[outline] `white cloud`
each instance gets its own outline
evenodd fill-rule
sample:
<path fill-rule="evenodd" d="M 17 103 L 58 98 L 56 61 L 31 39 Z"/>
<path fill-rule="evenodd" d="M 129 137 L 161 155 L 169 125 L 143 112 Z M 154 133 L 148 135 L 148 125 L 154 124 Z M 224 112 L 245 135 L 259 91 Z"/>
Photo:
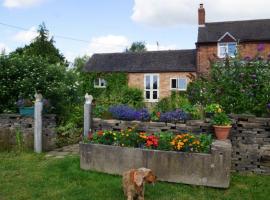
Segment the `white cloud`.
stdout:
<path fill-rule="evenodd" d="M 90 43 L 86 51 L 86 54 L 91 56 L 92 54 L 97 53 L 106 53 L 123 52 L 126 50 L 125 49 L 130 47 L 132 43 L 127 37 L 119 35 L 106 35 L 108 36 L 104 36 L 96 37 L 92 38 Z M 170 50 L 177 49 L 176 45 L 160 45 L 157 48 L 157 44 L 146 43 L 146 47 L 148 51 L 165 50 Z M 68 53 L 66 56 L 69 57 Z"/>
<path fill-rule="evenodd" d="M 92 55 L 94 53 L 105 53 L 118 52 L 122 52 L 124 51 L 126 47 L 128 47 L 130 43 L 128 39 L 124 36 L 118 35 L 108 35 L 106 36 L 96 37 L 92 38 L 90 43 L 86 51 L 86 52 L 88 55 Z"/>
<path fill-rule="evenodd" d="M 0 54 L 3 50 L 4 51 L 7 53 L 11 52 L 10 51 L 10 48 L 5 44 L 0 42 Z"/>
<path fill-rule="evenodd" d="M 144 24 L 152 26 L 173 26 L 185 24 L 197 24 L 197 10 L 200 3 L 204 3 L 206 10 L 206 21 L 217 21 L 240 20 L 249 19 L 266 18 L 270 18 L 269 5 L 270 7 L 270 1 L 260 0 L 218 0 L 212 1 L 214 0 L 134 0 L 133 13 L 131 17 L 133 21 Z"/>
<path fill-rule="evenodd" d="M 25 31 L 20 31 L 14 36 L 13 37 L 14 40 L 22 43 L 28 43 L 30 42 L 38 35 L 36 27 L 31 27 L 29 30 Z"/>
<path fill-rule="evenodd" d="M 37 5 L 43 2 L 45 0 L 4 0 L 3 5 L 4 6 L 10 8 L 14 8 L 29 7 Z"/>

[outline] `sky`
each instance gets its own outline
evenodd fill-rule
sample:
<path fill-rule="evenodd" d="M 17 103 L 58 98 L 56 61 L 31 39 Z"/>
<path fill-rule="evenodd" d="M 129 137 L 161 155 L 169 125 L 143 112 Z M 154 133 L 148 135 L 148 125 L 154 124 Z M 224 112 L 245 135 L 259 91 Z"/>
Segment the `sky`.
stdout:
<path fill-rule="evenodd" d="M 186 49 L 195 48 L 195 44 L 197 37 L 197 10 L 200 3 L 203 3 L 206 10 L 206 22 L 270 18 L 269 5 L 270 7 L 270 1 L 264 0 L 173 0 L 0 0 L 0 50 L 4 49 L 8 52 L 12 51 L 18 47 L 22 47 L 30 42 L 36 35 L 36 30 L 39 24 L 44 22 L 54 38 L 56 47 L 64 54 L 68 60 L 72 62 L 75 57 L 86 55 L 90 56 L 95 53 L 122 52 L 135 41 L 145 41 L 148 50 Z M 24 29 L 13 28 L 14 26 L 19 27 Z M 75 40 L 62 38 L 74 38 Z M 159 45 L 157 48 L 157 41 Z"/>

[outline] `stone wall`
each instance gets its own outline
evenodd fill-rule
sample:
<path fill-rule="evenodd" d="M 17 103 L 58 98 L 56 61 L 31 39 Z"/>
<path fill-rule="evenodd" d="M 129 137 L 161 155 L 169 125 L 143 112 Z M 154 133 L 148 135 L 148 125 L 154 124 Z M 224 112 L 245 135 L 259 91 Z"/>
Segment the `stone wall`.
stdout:
<path fill-rule="evenodd" d="M 232 168 L 237 171 L 249 171 L 266 174 L 270 174 L 270 118 L 257 118 L 253 116 L 246 115 L 234 115 L 235 123 L 231 132 L 231 139 L 233 147 L 232 158 L 232 164 L 233 164 Z"/>
<path fill-rule="evenodd" d="M 31 117 L 22 116 L 17 114 L 0 114 L 0 150 L 9 150 L 16 146 L 16 132 L 20 132 L 22 134 L 23 142 L 23 146 L 27 149 L 33 150 L 34 138 L 34 119 Z M 55 143 L 56 139 L 56 124 L 55 115 L 43 115 L 43 128 L 42 132 L 43 136 L 42 135 L 43 150 L 47 151 L 55 148 L 56 147 Z"/>
<path fill-rule="evenodd" d="M 232 117 L 234 122 L 230 137 L 233 146 L 232 153 L 232 171 L 253 172 L 265 174 L 270 174 L 270 118 L 257 118 L 253 116 L 245 115 L 234 115 L 230 117 Z M 174 124 L 170 123 L 154 122 L 123 121 L 117 120 L 102 120 L 97 118 L 93 120 L 93 130 L 100 130 L 102 129 L 107 130 L 115 130 L 126 129 L 132 127 L 137 127 L 138 131 L 156 132 L 160 132 L 169 131 L 177 133 L 186 132 L 192 132 L 196 134 L 205 133 L 213 134 L 213 129 L 211 125 L 208 120 L 191 120 L 181 124 L 181 123 Z"/>

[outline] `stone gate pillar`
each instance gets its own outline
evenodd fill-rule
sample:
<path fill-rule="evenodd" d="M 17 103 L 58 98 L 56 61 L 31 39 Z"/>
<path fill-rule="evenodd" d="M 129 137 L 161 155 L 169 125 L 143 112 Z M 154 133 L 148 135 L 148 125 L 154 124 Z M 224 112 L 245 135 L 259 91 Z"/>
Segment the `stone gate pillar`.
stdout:
<path fill-rule="evenodd" d="M 36 97 L 34 108 L 34 152 L 39 153 L 43 152 L 42 151 L 42 112 L 43 108 L 42 95 L 40 94 L 35 94 L 35 99 Z"/>
<path fill-rule="evenodd" d="M 88 95 L 88 94 L 87 92 L 85 96 L 84 113 L 84 137 L 87 137 L 89 132 L 90 131 L 91 131 L 92 126 L 91 121 L 92 123 L 91 109 L 92 111 L 92 102 L 93 98 L 92 95 Z"/>

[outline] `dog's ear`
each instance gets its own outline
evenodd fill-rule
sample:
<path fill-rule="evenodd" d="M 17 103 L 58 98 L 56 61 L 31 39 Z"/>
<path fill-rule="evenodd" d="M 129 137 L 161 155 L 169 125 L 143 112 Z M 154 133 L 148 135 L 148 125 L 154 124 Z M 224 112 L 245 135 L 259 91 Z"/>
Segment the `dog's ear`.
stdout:
<path fill-rule="evenodd" d="M 143 184 L 144 174 L 142 171 L 136 170 L 134 173 L 134 181 L 137 186 L 141 186 Z"/>

